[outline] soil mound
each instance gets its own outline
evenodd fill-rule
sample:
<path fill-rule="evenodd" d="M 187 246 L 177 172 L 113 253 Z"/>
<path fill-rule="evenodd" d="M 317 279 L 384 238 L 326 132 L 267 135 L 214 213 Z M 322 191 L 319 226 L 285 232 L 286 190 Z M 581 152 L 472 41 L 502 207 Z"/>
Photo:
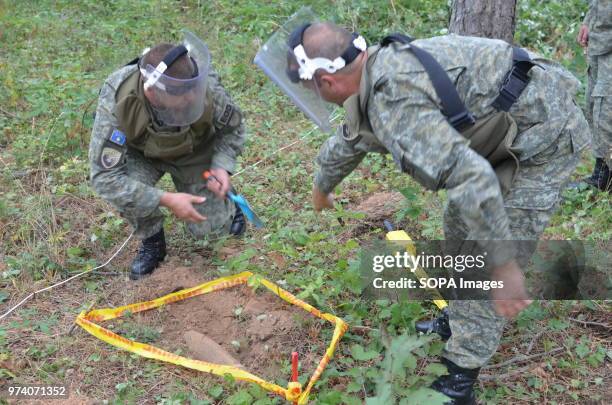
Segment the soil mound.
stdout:
<path fill-rule="evenodd" d="M 392 219 L 394 215 L 400 208 L 404 197 L 398 192 L 380 192 L 372 195 L 363 201 L 351 210 L 366 214 L 366 220 L 369 222 L 380 222 L 382 227 L 382 221 L 385 219 Z"/>

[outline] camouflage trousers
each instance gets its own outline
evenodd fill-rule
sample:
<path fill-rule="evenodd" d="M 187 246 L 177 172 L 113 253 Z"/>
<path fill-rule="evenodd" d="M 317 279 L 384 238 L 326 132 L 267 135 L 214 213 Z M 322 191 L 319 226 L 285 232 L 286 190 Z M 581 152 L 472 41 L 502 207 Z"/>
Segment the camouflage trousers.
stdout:
<path fill-rule="evenodd" d="M 591 125 L 593 136 L 593 153 L 596 158 L 604 158 L 609 167 L 612 167 L 612 51 L 606 54 L 600 55 L 589 55 L 589 59 L 587 99 L 587 117 Z"/>
<path fill-rule="evenodd" d="M 197 211 L 207 219 L 200 223 L 187 223 L 187 228 L 194 237 L 201 238 L 205 236 L 216 236 L 228 233 L 235 211 L 235 205 L 227 199 L 221 200 L 206 188 L 206 184 L 204 180 L 193 183 L 187 183 L 181 180 L 185 178 L 180 168 L 146 159 L 138 152 L 128 150 L 127 159 L 128 176 L 132 177 L 145 184 L 154 186 L 166 172 L 170 173 L 177 192 L 182 192 L 205 197 L 206 201 L 201 204 L 193 204 Z M 149 215 L 141 217 L 128 215 L 118 207 L 121 214 L 133 226 L 136 238 L 144 239 L 157 233 L 163 226 L 164 215 L 158 207 Z"/>
<path fill-rule="evenodd" d="M 544 151 L 521 163 L 517 176 L 504 200 L 506 212 L 508 216 L 513 239 L 518 240 L 537 240 L 544 230 L 557 207 L 560 193 L 577 165 L 579 158 L 579 151 L 574 149 L 572 141 L 572 133 L 576 131 L 588 131 L 588 126 L 583 116 L 576 107 L 576 113 L 569 121 L 556 143 Z M 498 348 L 506 320 L 496 314 L 491 301 L 455 300 L 449 302 L 449 320 L 452 336 L 447 342 L 442 356 L 465 368 L 476 368 L 485 365 Z M 471 240 L 469 230 L 460 217 L 458 208 L 450 204 L 446 209 L 444 217 L 444 226 L 445 238 L 451 240 Z"/>

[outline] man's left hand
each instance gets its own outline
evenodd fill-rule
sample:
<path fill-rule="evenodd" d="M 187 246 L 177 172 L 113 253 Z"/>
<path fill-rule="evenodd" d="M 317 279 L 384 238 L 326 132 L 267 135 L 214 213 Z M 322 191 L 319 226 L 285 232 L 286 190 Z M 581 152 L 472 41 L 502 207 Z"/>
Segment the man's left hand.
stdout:
<path fill-rule="evenodd" d="M 210 169 L 209 171 L 211 175 L 215 177 L 215 179 L 209 178 L 207 182 L 207 188 L 216 195 L 219 199 L 224 199 L 231 186 L 231 182 L 230 177 L 227 171 L 223 169 L 218 168 L 216 169 Z"/>
<path fill-rule="evenodd" d="M 492 280 L 496 280 L 503 281 L 503 289 L 492 289 L 492 297 L 496 313 L 509 319 L 513 318 L 533 301 L 529 299 L 525 287 L 525 278 L 519 266 L 514 260 L 493 270 L 492 275 Z"/>

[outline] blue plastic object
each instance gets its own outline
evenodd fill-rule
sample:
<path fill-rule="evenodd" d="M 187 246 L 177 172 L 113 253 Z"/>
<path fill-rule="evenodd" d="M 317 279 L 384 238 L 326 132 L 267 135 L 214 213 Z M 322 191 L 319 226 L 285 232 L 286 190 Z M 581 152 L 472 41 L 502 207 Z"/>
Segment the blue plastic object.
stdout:
<path fill-rule="evenodd" d="M 259 218 L 253 211 L 246 200 L 242 195 L 237 195 L 231 192 L 227 193 L 229 199 L 239 206 L 242 211 L 249 221 L 253 223 L 255 227 L 260 228 L 264 226 L 263 222 Z"/>

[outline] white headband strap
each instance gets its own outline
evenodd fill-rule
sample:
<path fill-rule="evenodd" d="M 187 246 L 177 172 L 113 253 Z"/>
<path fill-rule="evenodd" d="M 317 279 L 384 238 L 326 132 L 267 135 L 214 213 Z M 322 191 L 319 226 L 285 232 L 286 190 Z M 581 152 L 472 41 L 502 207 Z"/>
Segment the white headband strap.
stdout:
<path fill-rule="evenodd" d="M 327 58 L 320 57 L 312 58 L 312 59 L 308 57 L 302 44 L 300 44 L 292 50 L 300 67 L 299 70 L 300 79 L 305 80 L 311 80 L 314 74 L 318 69 L 322 69 L 331 74 L 336 72 L 346 66 L 346 61 L 340 56 L 334 59 L 333 61 Z M 352 41 L 354 47 L 363 52 L 367 49 L 367 44 L 365 40 L 362 36 L 359 36 Z"/>
<path fill-rule="evenodd" d="M 162 75 L 167 69 L 167 65 L 162 61 L 157 66 L 150 74 L 147 74 L 145 70 L 144 73 L 142 68 L 141 72 L 147 79 L 144 85 L 145 90 L 156 84 Z"/>

